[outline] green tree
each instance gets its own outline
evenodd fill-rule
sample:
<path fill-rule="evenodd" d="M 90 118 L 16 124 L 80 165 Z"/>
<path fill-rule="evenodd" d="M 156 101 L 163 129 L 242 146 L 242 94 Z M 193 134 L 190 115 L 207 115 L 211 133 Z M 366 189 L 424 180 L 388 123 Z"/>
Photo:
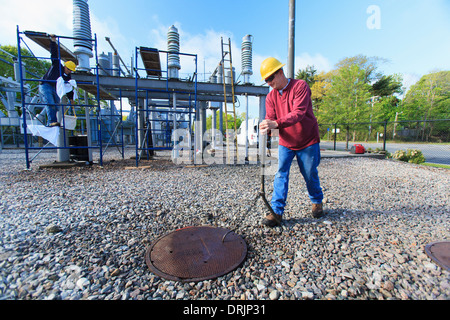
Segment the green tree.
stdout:
<path fill-rule="evenodd" d="M 393 94 L 398 94 L 402 93 L 402 79 L 400 75 L 391 75 L 387 76 L 382 74 L 381 78 L 376 81 L 372 86 L 371 92 L 373 96 L 385 97 L 395 95 Z"/>
<path fill-rule="evenodd" d="M 39 79 L 48 69 L 51 65 L 50 59 L 47 61 L 35 59 L 27 49 L 23 48 L 21 50 L 22 61 L 23 65 L 27 72 L 27 78 L 35 78 Z M 18 51 L 17 46 L 1 46 L 0 55 L 0 76 L 6 77 L 6 78 L 10 77 L 13 79 L 15 78 L 14 73 L 14 68 L 13 64 L 18 58 Z"/>
<path fill-rule="evenodd" d="M 403 111 L 406 117 L 410 119 L 419 119 L 423 120 L 434 119 L 448 119 L 450 116 L 450 71 L 440 71 L 425 75 L 415 84 L 410 88 L 405 97 L 404 102 Z"/>
<path fill-rule="evenodd" d="M 315 75 L 314 77 L 314 81 L 311 87 L 311 96 L 313 104 L 313 108 L 314 112 L 318 114 L 320 111 L 323 98 L 324 98 L 328 91 L 331 85 L 331 73 L 320 72 L 320 73 Z"/>
<path fill-rule="evenodd" d="M 308 65 L 305 69 L 299 69 L 295 77 L 297 79 L 301 79 L 306 81 L 310 88 L 311 88 L 316 80 L 315 76 L 316 76 L 317 71 L 314 66 L 312 66 Z"/>
<path fill-rule="evenodd" d="M 351 66 L 356 65 L 362 70 L 364 70 L 364 83 L 373 83 L 383 76 L 381 73 L 377 72 L 378 64 L 381 62 L 386 62 L 386 59 L 378 57 L 367 57 L 361 54 L 356 56 L 345 58 L 338 62 L 336 65 L 337 70 L 344 68 L 347 68 Z"/>
<path fill-rule="evenodd" d="M 373 105 L 371 112 L 373 122 L 395 121 L 396 115 L 401 112 L 400 110 L 401 104 L 401 100 L 396 97 L 392 95 L 390 96 L 382 97 L 377 100 Z"/>
<path fill-rule="evenodd" d="M 313 66 L 308 65 L 305 69 L 300 69 L 297 73 L 295 78 L 305 80 L 309 86 L 311 90 L 311 96 L 313 107 L 314 112 L 319 112 L 320 106 L 322 99 L 326 92 L 329 87 L 329 81 L 330 75 L 323 72 L 317 73 L 317 69 Z"/>
<path fill-rule="evenodd" d="M 402 79 L 401 75 L 394 74 L 389 76 L 383 75 L 371 86 L 371 108 L 370 117 L 372 122 L 394 121 L 399 112 L 400 104 L 400 100 L 394 95 L 403 93 L 402 84 Z"/>
<path fill-rule="evenodd" d="M 321 73 L 321 80 L 320 85 L 314 88 L 315 93 L 321 96 L 316 97 L 319 107 L 315 112 L 320 123 L 338 123 L 379 122 L 387 120 L 394 120 L 401 104 L 395 95 L 402 93 L 402 77 L 398 75 L 384 75 L 378 71 L 378 64 L 386 61 L 378 57 L 367 57 L 363 55 L 358 55 L 353 57 L 345 58 L 340 61 L 335 65 L 335 69 L 325 74 Z M 366 140 L 374 131 L 374 125 L 368 125 L 369 136 L 365 136 Z M 356 140 L 356 127 L 352 126 L 355 128 L 353 132 L 353 140 Z M 315 82 L 314 86 L 320 82 Z"/>
<path fill-rule="evenodd" d="M 319 115 L 320 122 L 327 123 L 338 123 L 360 122 L 368 120 L 368 101 L 370 98 L 370 86 L 366 81 L 366 71 L 356 64 L 342 67 L 333 74 L 331 78 L 331 85 L 322 101 L 322 106 Z"/>
<path fill-rule="evenodd" d="M 449 127 L 445 122 L 426 122 L 426 120 L 437 119 L 449 119 L 450 115 L 450 71 L 439 71 L 424 75 L 416 84 L 414 84 L 408 91 L 402 103 L 403 118 L 414 120 L 425 120 L 416 124 L 415 128 L 420 129 L 419 136 L 423 141 L 442 141 L 446 140 L 445 136 L 448 135 Z M 409 127 L 414 128 L 414 124 Z"/>
<path fill-rule="evenodd" d="M 33 57 L 31 53 L 26 49 L 22 48 L 21 52 L 23 68 L 26 70 L 26 74 L 25 78 L 30 79 L 40 79 L 45 73 L 51 65 L 50 61 L 39 60 Z M 0 76 L 7 78 L 10 78 L 17 81 L 19 79 L 15 79 L 14 68 L 14 64 L 18 59 L 18 51 L 17 46 L 1 46 L 0 55 Z M 25 81 L 25 83 L 32 93 L 37 94 L 39 82 L 37 81 Z M 6 108 L 0 99 L 0 109 L 6 113 Z M 20 98 L 20 95 L 17 96 Z"/>
<path fill-rule="evenodd" d="M 231 114 L 226 115 L 225 112 L 222 113 L 223 117 L 223 134 L 225 134 L 226 126 L 226 119 L 228 119 L 228 123 L 229 129 L 233 129 L 234 124 L 233 123 L 233 118 Z M 245 113 L 241 113 L 241 114 L 237 113 L 236 116 L 236 127 L 238 130 L 240 126 L 243 121 L 245 121 Z M 208 130 L 212 128 L 212 115 L 208 115 L 207 117 L 206 124 L 206 129 Z M 220 131 L 220 118 L 218 113 L 217 112 L 216 121 L 216 129 Z"/>

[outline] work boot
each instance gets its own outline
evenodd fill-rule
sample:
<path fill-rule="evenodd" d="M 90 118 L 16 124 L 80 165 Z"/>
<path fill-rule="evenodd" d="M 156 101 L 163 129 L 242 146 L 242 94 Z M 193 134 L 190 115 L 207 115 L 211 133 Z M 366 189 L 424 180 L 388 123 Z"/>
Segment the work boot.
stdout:
<path fill-rule="evenodd" d="M 263 224 L 271 228 L 276 226 L 281 225 L 282 220 L 282 216 L 281 215 L 269 213 L 269 215 L 268 213 L 263 221 Z"/>
<path fill-rule="evenodd" d="M 312 216 L 315 218 L 319 218 L 323 216 L 324 215 L 323 208 L 323 204 L 321 203 L 319 204 L 312 204 Z"/>

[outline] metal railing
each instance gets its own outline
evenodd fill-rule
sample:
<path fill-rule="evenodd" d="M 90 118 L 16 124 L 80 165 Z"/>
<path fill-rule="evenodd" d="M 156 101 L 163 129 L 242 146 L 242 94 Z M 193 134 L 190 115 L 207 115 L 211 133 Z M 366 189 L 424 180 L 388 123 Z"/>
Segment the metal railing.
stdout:
<path fill-rule="evenodd" d="M 349 150 L 354 144 L 358 143 L 362 144 L 365 148 L 375 151 L 384 151 L 392 154 L 397 150 L 418 149 L 422 151 L 427 162 L 437 163 L 450 165 L 450 119 L 440 119 L 436 120 L 416 120 L 373 122 L 319 124 L 319 128 L 321 139 L 321 147 L 326 149 L 337 150 Z"/>

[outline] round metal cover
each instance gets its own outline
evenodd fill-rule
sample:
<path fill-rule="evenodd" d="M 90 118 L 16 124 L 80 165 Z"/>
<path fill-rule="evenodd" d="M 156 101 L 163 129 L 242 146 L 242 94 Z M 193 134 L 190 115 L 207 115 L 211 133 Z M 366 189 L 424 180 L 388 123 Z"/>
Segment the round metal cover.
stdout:
<path fill-rule="evenodd" d="M 445 241 L 443 242 L 437 242 L 431 243 L 425 246 L 425 250 L 428 256 L 436 263 L 440 266 L 448 271 L 450 271 L 450 241 Z"/>
<path fill-rule="evenodd" d="M 207 226 L 200 226 L 198 227 L 188 227 L 176 230 L 155 240 L 146 252 L 145 260 L 152 272 L 162 277 L 170 280 L 187 281 L 200 281 L 215 278 L 228 273 L 237 268 L 245 259 L 247 252 L 247 245 L 243 239 L 232 231 L 226 229 Z"/>

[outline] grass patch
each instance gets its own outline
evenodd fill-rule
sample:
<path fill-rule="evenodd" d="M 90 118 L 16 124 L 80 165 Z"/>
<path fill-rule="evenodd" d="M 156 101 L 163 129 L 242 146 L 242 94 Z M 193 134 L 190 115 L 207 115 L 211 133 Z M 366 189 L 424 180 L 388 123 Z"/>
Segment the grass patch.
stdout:
<path fill-rule="evenodd" d="M 420 164 L 423 165 L 433 167 L 441 168 L 450 169 L 450 165 L 439 164 L 431 163 L 424 163 Z"/>

